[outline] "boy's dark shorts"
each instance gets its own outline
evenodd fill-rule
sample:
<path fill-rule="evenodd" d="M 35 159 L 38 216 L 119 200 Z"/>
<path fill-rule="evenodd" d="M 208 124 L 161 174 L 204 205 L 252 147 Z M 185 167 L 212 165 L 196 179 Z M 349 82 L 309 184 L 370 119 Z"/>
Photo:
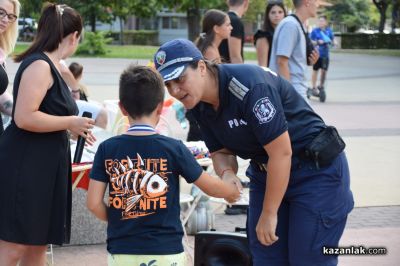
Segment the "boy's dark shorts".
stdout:
<path fill-rule="evenodd" d="M 329 63 L 329 57 L 319 57 L 319 59 L 317 61 L 313 66 L 313 70 L 316 71 L 320 69 L 322 69 L 326 71 L 327 69 L 328 71 Z"/>

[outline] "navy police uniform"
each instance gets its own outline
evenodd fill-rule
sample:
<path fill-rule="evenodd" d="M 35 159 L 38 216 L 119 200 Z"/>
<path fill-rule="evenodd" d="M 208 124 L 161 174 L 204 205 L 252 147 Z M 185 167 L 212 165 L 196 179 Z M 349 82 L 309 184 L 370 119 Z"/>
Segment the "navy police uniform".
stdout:
<path fill-rule="evenodd" d="M 326 126 L 322 120 L 288 82 L 268 69 L 252 65 L 218 65 L 219 93 L 220 104 L 216 112 L 209 103 L 201 102 L 193 108 L 193 114 L 198 121 L 206 143 L 211 153 L 226 148 L 243 159 L 252 159 L 246 173 L 250 179 L 250 202 L 247 225 L 249 241 L 254 265 L 308 265 L 337 265 L 337 257 L 322 255 L 323 246 L 333 247 L 337 246 L 344 229 L 348 213 L 352 210 L 354 204 L 349 182 L 349 171 L 346 157 L 343 151 L 329 166 L 317 168 L 314 162 L 300 159 L 299 155 L 304 149 Z M 262 166 L 269 161 L 264 147 L 287 130 L 290 136 L 293 156 L 289 184 L 278 212 L 278 223 L 276 231 L 279 240 L 270 246 L 264 246 L 258 241 L 255 229 L 262 210 L 265 191 L 267 174 Z"/>

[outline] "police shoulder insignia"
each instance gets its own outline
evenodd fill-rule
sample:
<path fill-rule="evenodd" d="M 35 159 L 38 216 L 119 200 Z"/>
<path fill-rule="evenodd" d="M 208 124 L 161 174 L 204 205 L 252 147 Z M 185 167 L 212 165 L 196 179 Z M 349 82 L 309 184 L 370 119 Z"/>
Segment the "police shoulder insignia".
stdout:
<path fill-rule="evenodd" d="M 249 90 L 246 86 L 239 82 L 236 78 L 232 78 L 229 84 L 228 90 L 235 96 L 241 100 L 243 100 L 245 95 L 246 95 Z"/>
<path fill-rule="evenodd" d="M 276 109 L 275 108 L 267 96 L 263 98 L 259 99 L 256 103 L 253 108 L 253 111 L 259 122 L 261 124 L 270 122 L 272 120 L 276 113 Z"/>

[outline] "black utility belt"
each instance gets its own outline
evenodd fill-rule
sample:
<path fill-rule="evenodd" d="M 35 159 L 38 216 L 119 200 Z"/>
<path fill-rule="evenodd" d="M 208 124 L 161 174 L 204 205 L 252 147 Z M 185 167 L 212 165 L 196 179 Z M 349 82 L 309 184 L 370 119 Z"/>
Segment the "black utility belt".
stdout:
<path fill-rule="evenodd" d="M 320 132 L 304 149 L 304 150 L 298 154 L 299 159 L 311 160 L 315 163 L 317 168 L 329 166 L 333 161 L 345 148 L 346 144 L 340 136 L 337 130 L 334 126 L 328 126 Z"/>

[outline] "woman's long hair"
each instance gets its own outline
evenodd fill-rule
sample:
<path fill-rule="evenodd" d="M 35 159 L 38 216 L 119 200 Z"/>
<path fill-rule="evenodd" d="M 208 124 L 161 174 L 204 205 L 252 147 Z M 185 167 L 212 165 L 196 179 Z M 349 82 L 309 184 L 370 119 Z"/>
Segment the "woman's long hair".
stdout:
<path fill-rule="evenodd" d="M 195 42 L 196 46 L 198 47 L 202 54 L 204 54 L 207 49 L 212 43 L 215 37 L 214 26 L 220 26 L 224 24 L 226 19 L 227 15 L 225 12 L 215 9 L 209 9 L 204 15 L 203 21 L 202 24 L 202 32 Z"/>
<path fill-rule="evenodd" d="M 6 55 L 9 55 L 14 49 L 18 36 L 18 19 L 17 20 L 12 23 L 12 24 L 8 26 L 7 30 L 1 34 L 0 35 L 0 46 L 4 51 Z M 20 12 L 20 2 L 17 0 L 5 0 L 3 1 L 8 1 L 12 3 L 14 7 L 14 14 L 18 17 Z"/>
<path fill-rule="evenodd" d="M 83 24 L 82 18 L 76 10 L 64 4 L 60 5 L 49 3 L 45 5 L 39 20 L 37 34 L 31 46 L 23 53 L 15 57 L 15 62 L 19 62 L 31 54 L 41 51 L 51 52 L 57 49 L 63 38 L 74 32 L 78 32 L 78 35 L 82 34 Z"/>
<path fill-rule="evenodd" d="M 267 4 L 264 16 L 264 21 L 263 30 L 266 31 L 270 32 L 274 32 L 274 28 L 269 18 L 269 14 L 271 10 L 274 6 L 278 6 L 282 8 L 284 12 L 284 16 L 285 18 L 287 14 L 283 2 L 279 1 L 271 1 Z"/>

